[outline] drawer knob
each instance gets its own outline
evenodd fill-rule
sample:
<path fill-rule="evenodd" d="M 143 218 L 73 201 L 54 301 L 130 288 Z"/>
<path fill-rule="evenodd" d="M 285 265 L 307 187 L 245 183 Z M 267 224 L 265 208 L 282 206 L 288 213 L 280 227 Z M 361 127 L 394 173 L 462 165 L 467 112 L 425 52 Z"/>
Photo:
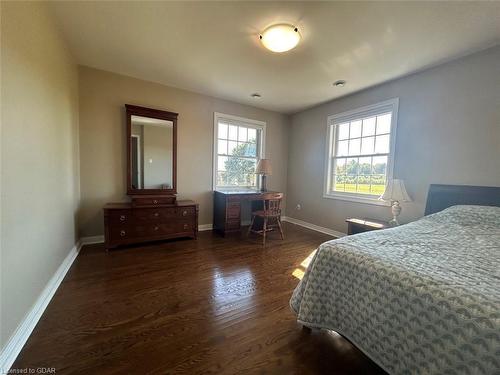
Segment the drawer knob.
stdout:
<path fill-rule="evenodd" d="M 155 217 L 159 217 L 159 213 L 157 212 L 155 212 L 154 215 Z"/>
<path fill-rule="evenodd" d="M 120 236 L 123 237 L 126 235 L 126 231 L 125 230 L 121 230 L 120 232 Z"/>
<path fill-rule="evenodd" d="M 122 222 L 126 220 L 126 216 L 124 215 L 120 215 L 120 221 L 122 221 Z"/>
<path fill-rule="evenodd" d="M 158 203 L 158 200 L 154 199 L 156 200 L 153 200 L 153 203 L 156 204 Z"/>
<path fill-rule="evenodd" d="M 157 227 L 156 225 L 154 228 L 155 231 L 158 231 L 159 229 L 158 225 Z"/>
<path fill-rule="evenodd" d="M 188 229 L 188 224 L 184 224 L 183 228 L 186 229 Z"/>
<path fill-rule="evenodd" d="M 182 213 L 182 216 L 187 216 L 187 212 L 188 213 L 185 209 Z"/>

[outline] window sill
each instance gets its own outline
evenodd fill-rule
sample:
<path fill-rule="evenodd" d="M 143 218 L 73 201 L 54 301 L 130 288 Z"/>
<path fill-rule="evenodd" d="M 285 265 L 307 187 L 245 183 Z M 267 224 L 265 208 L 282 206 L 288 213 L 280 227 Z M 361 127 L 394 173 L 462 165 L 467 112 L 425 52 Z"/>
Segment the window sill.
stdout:
<path fill-rule="evenodd" d="M 323 194 L 323 198 L 334 199 L 338 200 L 349 201 L 358 203 L 374 205 L 381 206 L 391 206 L 390 202 L 380 200 L 375 196 L 368 196 L 360 195 L 345 193 L 331 193 L 327 194 Z"/>

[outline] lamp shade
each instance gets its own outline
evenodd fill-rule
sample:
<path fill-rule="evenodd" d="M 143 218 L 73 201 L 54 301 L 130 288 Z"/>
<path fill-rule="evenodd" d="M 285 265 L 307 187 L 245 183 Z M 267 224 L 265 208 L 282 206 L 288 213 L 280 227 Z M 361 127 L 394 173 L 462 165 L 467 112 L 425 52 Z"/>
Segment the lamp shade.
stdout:
<path fill-rule="evenodd" d="M 411 202 L 412 200 L 408 194 L 405 188 L 404 181 L 399 179 L 394 179 L 389 181 L 382 196 L 379 197 L 380 200 L 389 201 L 407 202 Z"/>
<path fill-rule="evenodd" d="M 269 159 L 260 159 L 257 165 L 255 174 L 269 175 L 272 175 L 272 169 L 271 164 Z"/>

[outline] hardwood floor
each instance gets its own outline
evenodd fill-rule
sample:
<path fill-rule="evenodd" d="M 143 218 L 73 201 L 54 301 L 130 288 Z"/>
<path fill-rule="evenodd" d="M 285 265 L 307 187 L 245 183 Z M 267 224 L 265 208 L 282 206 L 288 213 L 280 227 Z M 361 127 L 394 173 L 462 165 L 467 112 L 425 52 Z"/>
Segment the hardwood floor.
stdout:
<path fill-rule="evenodd" d="M 101 244 L 84 247 L 12 368 L 56 368 L 56 374 L 236 374 L 243 373 L 278 374 L 354 374 L 384 373 L 377 366 L 346 340 L 337 334 L 314 330 L 310 333 L 303 331 L 289 307 L 289 299 L 298 279 L 291 274 L 300 274 L 300 263 L 320 244 L 331 237 L 290 224 L 284 224 L 285 240 L 281 241 L 277 233 L 271 233 L 266 249 L 262 249 L 260 236 L 248 239 L 239 236 L 223 238 L 208 232 L 200 232 L 198 240 L 185 240 L 117 250 L 106 253 Z"/>

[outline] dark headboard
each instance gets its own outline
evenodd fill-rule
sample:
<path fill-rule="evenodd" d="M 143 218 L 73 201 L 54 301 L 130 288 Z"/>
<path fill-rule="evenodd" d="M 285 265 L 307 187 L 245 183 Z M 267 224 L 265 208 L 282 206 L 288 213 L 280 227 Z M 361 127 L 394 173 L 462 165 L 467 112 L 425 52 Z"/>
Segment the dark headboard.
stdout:
<path fill-rule="evenodd" d="M 427 215 L 441 211 L 450 206 L 464 204 L 473 205 L 496 206 L 500 206 L 500 187 L 471 186 L 463 185 L 450 185 L 430 184 L 425 211 L 425 215 Z"/>

